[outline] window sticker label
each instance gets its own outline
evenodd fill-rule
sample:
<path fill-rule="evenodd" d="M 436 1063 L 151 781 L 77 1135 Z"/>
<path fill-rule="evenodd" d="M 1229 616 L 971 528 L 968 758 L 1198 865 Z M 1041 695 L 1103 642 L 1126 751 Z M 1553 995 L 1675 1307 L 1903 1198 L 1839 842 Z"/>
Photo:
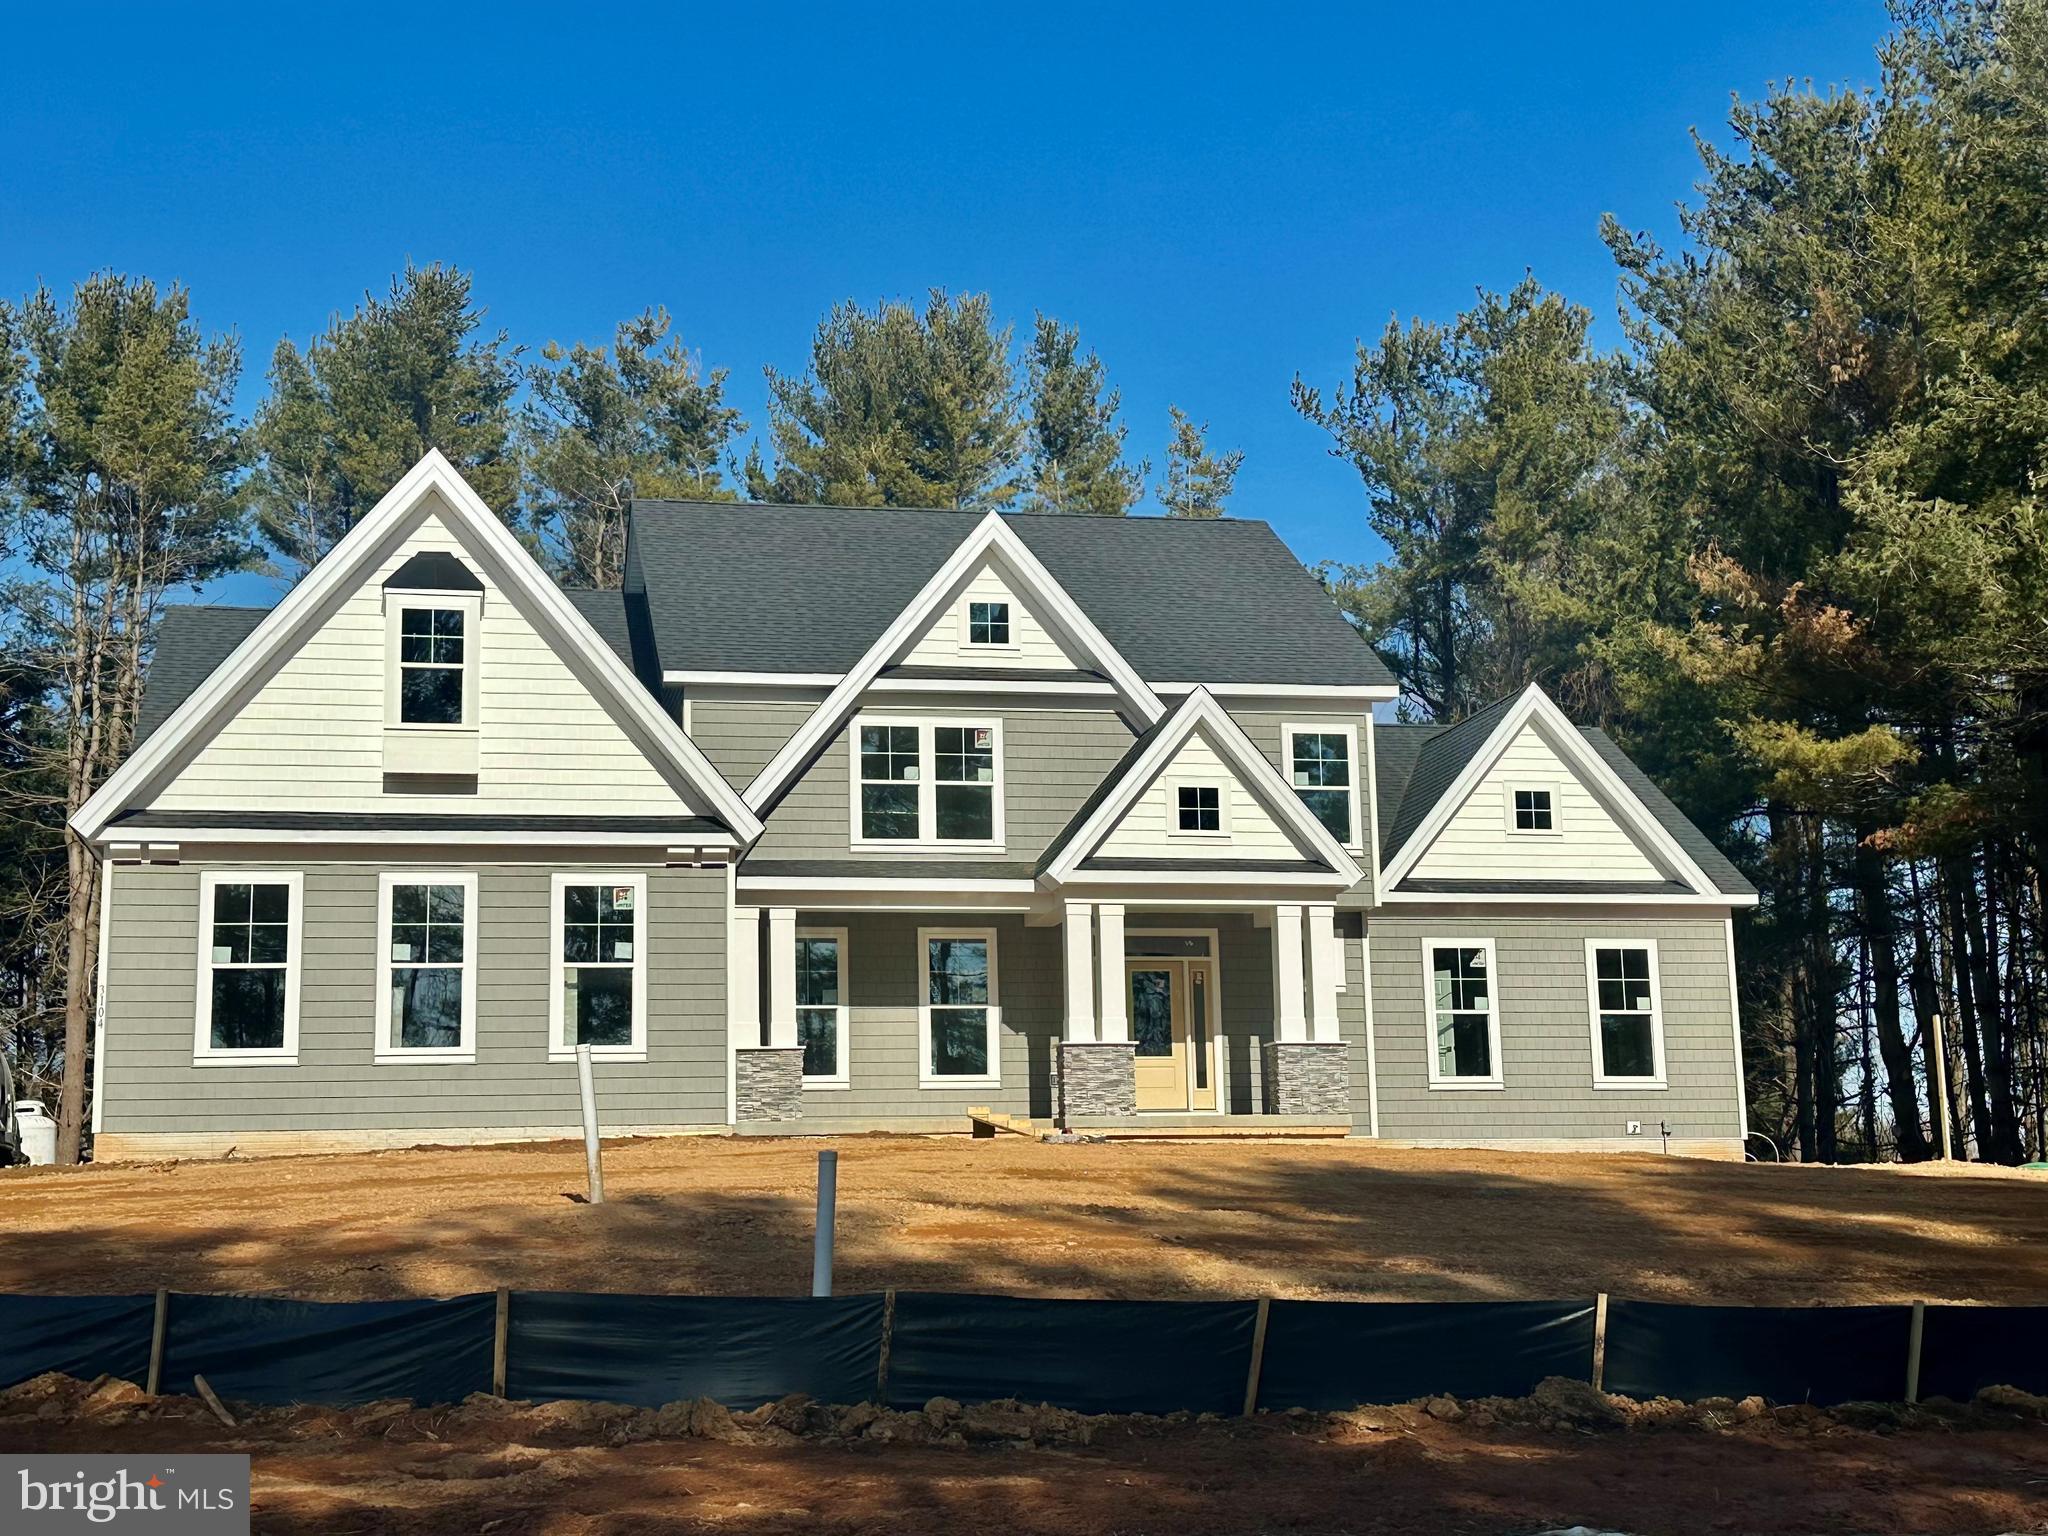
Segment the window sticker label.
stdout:
<path fill-rule="evenodd" d="M 636 893 L 635 888 L 631 886 L 618 886 L 612 888 L 611 895 L 614 911 L 628 911 L 633 909 Z"/>
<path fill-rule="evenodd" d="M 984 750 L 992 748 L 992 728 L 975 728 L 973 735 L 973 745 L 976 750 Z"/>

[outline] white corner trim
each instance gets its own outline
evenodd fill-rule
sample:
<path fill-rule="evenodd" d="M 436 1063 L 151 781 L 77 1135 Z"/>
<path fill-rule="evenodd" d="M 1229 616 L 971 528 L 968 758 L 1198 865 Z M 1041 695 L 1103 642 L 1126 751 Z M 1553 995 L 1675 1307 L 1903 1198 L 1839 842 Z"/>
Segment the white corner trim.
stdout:
<path fill-rule="evenodd" d="M 1745 1156 L 1750 1132 L 1747 1108 L 1746 1077 L 1733 920 L 1732 911 L 1724 920 L 1726 944 L 1729 1005 L 1735 1074 L 1735 1097 Z"/>
<path fill-rule="evenodd" d="M 92 1095 L 91 1130 L 96 1137 L 102 1130 L 102 1108 L 104 1101 L 104 1070 L 107 1034 L 109 932 L 112 913 L 112 881 L 115 864 L 111 854 L 103 854 L 99 861 L 99 897 L 92 1069 L 91 1078 Z"/>
<path fill-rule="evenodd" d="M 373 976 L 375 1031 L 372 1042 L 373 1063 L 380 1065 L 472 1063 L 476 1060 L 477 1014 L 478 931 L 481 917 L 478 893 L 478 874 L 474 871 L 420 871 L 405 869 L 379 873 L 375 960 Z M 391 1043 L 392 1004 L 390 939 L 394 890 L 401 885 L 453 885 L 464 891 L 461 1041 L 454 1047 L 402 1047 Z"/>
<path fill-rule="evenodd" d="M 228 869 L 201 871 L 198 888 L 194 1046 L 193 1065 L 206 1067 L 298 1065 L 300 995 L 302 974 L 302 942 L 305 920 L 302 871 Z M 284 884 L 289 891 L 281 1045 L 274 1048 L 215 1048 L 211 1042 L 214 892 L 222 884 Z"/>
<path fill-rule="evenodd" d="M 1658 944 L 1655 939 L 1588 938 L 1584 941 L 1593 1088 L 1666 1092 L 1668 1087 Z M 1597 951 L 1602 948 L 1647 951 L 1653 1073 L 1647 1078 L 1609 1074 L 1605 1069 L 1600 1017 L 1602 1011 L 1598 994 Z"/>
<path fill-rule="evenodd" d="M 1492 937 L 1424 937 L 1421 942 L 1422 991 L 1428 1087 L 1433 1091 L 1483 1091 L 1505 1089 L 1500 1026 L 1501 995 L 1495 941 Z M 1484 1076 L 1454 1076 L 1441 1073 L 1438 1052 L 1438 1023 L 1434 981 L 1434 953 L 1438 949 L 1479 949 L 1485 953 L 1487 1013 L 1490 1072 Z"/>

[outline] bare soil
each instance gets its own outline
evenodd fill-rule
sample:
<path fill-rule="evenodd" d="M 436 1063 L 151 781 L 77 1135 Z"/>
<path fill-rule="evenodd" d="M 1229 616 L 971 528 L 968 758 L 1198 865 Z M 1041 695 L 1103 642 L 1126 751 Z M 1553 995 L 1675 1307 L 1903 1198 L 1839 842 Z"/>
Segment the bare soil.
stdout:
<path fill-rule="evenodd" d="M 1933 1301 L 2048 1304 L 2048 1176 L 1969 1166 L 1940 1172 L 1719 1163 L 1680 1158 L 1398 1150 L 1345 1142 L 1039 1144 L 1019 1139 L 853 1137 L 834 1140 L 683 1138 L 607 1143 L 605 1206 L 584 1205 L 581 1144 L 558 1143 L 258 1160 L 200 1161 L 0 1172 L 0 1289 L 60 1293 L 185 1289 L 347 1299 L 450 1294 L 499 1287 L 716 1294 L 799 1294 L 808 1290 L 816 1153 L 825 1144 L 840 1150 L 837 1285 L 843 1293 L 892 1287 L 1111 1297 L 1560 1298 L 1604 1291 L 1637 1298 L 1774 1304 Z"/>

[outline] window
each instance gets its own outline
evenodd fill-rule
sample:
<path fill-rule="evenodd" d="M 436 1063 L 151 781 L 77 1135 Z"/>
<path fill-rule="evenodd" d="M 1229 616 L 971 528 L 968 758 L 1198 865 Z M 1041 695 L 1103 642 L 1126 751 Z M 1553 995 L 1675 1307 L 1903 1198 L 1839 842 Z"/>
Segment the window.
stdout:
<path fill-rule="evenodd" d="M 1431 1088 L 1502 1088 L 1497 985 L 1493 940 L 1424 940 L 1423 951 L 1425 997 L 1428 1022 L 1428 1075 Z"/>
<path fill-rule="evenodd" d="M 399 646 L 399 723 L 413 725 L 462 725 L 465 720 L 465 613 L 462 608 L 405 607 L 401 610 Z"/>
<path fill-rule="evenodd" d="M 201 873 L 195 1049 L 196 1064 L 296 1064 L 298 1043 L 300 916 L 303 900 L 302 876 L 297 872 L 218 871 Z"/>
<path fill-rule="evenodd" d="M 379 930 L 382 940 L 377 991 L 377 1031 L 373 1058 L 381 1064 L 475 1060 L 475 940 L 478 877 L 473 873 L 406 873 L 387 873 L 379 877 Z"/>
<path fill-rule="evenodd" d="M 1526 834 L 1547 834 L 1559 831 L 1553 787 L 1541 785 L 1521 784 L 1508 787 L 1508 823 L 1510 832 Z"/>
<path fill-rule="evenodd" d="M 848 1086 L 846 975 L 846 929 L 818 929 L 797 932 L 796 989 L 798 1039 L 803 1051 L 802 1077 L 806 1088 L 842 1088 Z"/>
<path fill-rule="evenodd" d="M 1630 944 L 1591 940 L 1586 943 L 1595 1087 L 1663 1089 L 1666 1077 L 1655 942 Z"/>
<path fill-rule="evenodd" d="M 924 1087 L 995 1087 L 999 1081 L 996 937 L 992 930 L 924 930 L 918 931 L 924 974 L 923 1005 L 920 1009 L 921 1082 Z"/>
<path fill-rule="evenodd" d="M 1227 834 L 1224 818 L 1224 794 L 1222 786 L 1211 784 L 1182 784 L 1175 788 L 1175 831 L 1182 834 L 1222 836 Z"/>
<path fill-rule="evenodd" d="M 863 718 L 855 723 L 856 770 L 853 776 L 852 836 L 855 846 L 961 844 L 995 847 L 1003 840 L 1000 722 Z"/>
<path fill-rule="evenodd" d="M 1301 801 L 1340 844 L 1352 849 L 1361 846 L 1356 790 L 1356 727 L 1348 724 L 1317 726 L 1292 725 L 1282 728 L 1289 781 Z"/>
<path fill-rule="evenodd" d="M 1010 605 L 1003 601 L 976 601 L 967 603 L 967 641 L 970 646 L 1007 647 L 1011 645 Z"/>
<path fill-rule="evenodd" d="M 557 936 L 551 983 L 551 1059 L 572 1059 L 578 1045 L 591 1045 L 594 1057 L 622 1060 L 646 1059 L 646 945 L 641 941 L 647 889 L 645 874 L 560 874 L 553 878 L 553 929 Z"/>

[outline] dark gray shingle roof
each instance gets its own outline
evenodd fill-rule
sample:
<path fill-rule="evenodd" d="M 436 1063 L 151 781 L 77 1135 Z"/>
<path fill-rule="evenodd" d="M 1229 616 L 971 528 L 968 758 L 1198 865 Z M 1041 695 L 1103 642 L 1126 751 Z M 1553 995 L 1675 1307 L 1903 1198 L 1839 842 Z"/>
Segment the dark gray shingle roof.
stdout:
<path fill-rule="evenodd" d="M 227 656 L 249 636 L 270 610 L 266 608 L 175 605 L 166 608 L 160 623 L 140 702 L 134 745 L 139 746 L 192 694 Z"/>
<path fill-rule="evenodd" d="M 633 505 L 627 586 L 646 590 L 662 662 L 667 669 L 841 672 L 851 667 L 981 519 L 976 513 L 890 508 L 823 508 L 641 500 Z M 1389 686 L 1392 677 L 1315 580 L 1264 522 L 1016 514 L 1007 523 L 1141 675 L 1152 681 L 1265 682 Z"/>
<path fill-rule="evenodd" d="M 382 584 L 386 590 L 484 591 L 483 583 L 462 559 L 448 551 L 420 551 L 402 563 Z"/>

